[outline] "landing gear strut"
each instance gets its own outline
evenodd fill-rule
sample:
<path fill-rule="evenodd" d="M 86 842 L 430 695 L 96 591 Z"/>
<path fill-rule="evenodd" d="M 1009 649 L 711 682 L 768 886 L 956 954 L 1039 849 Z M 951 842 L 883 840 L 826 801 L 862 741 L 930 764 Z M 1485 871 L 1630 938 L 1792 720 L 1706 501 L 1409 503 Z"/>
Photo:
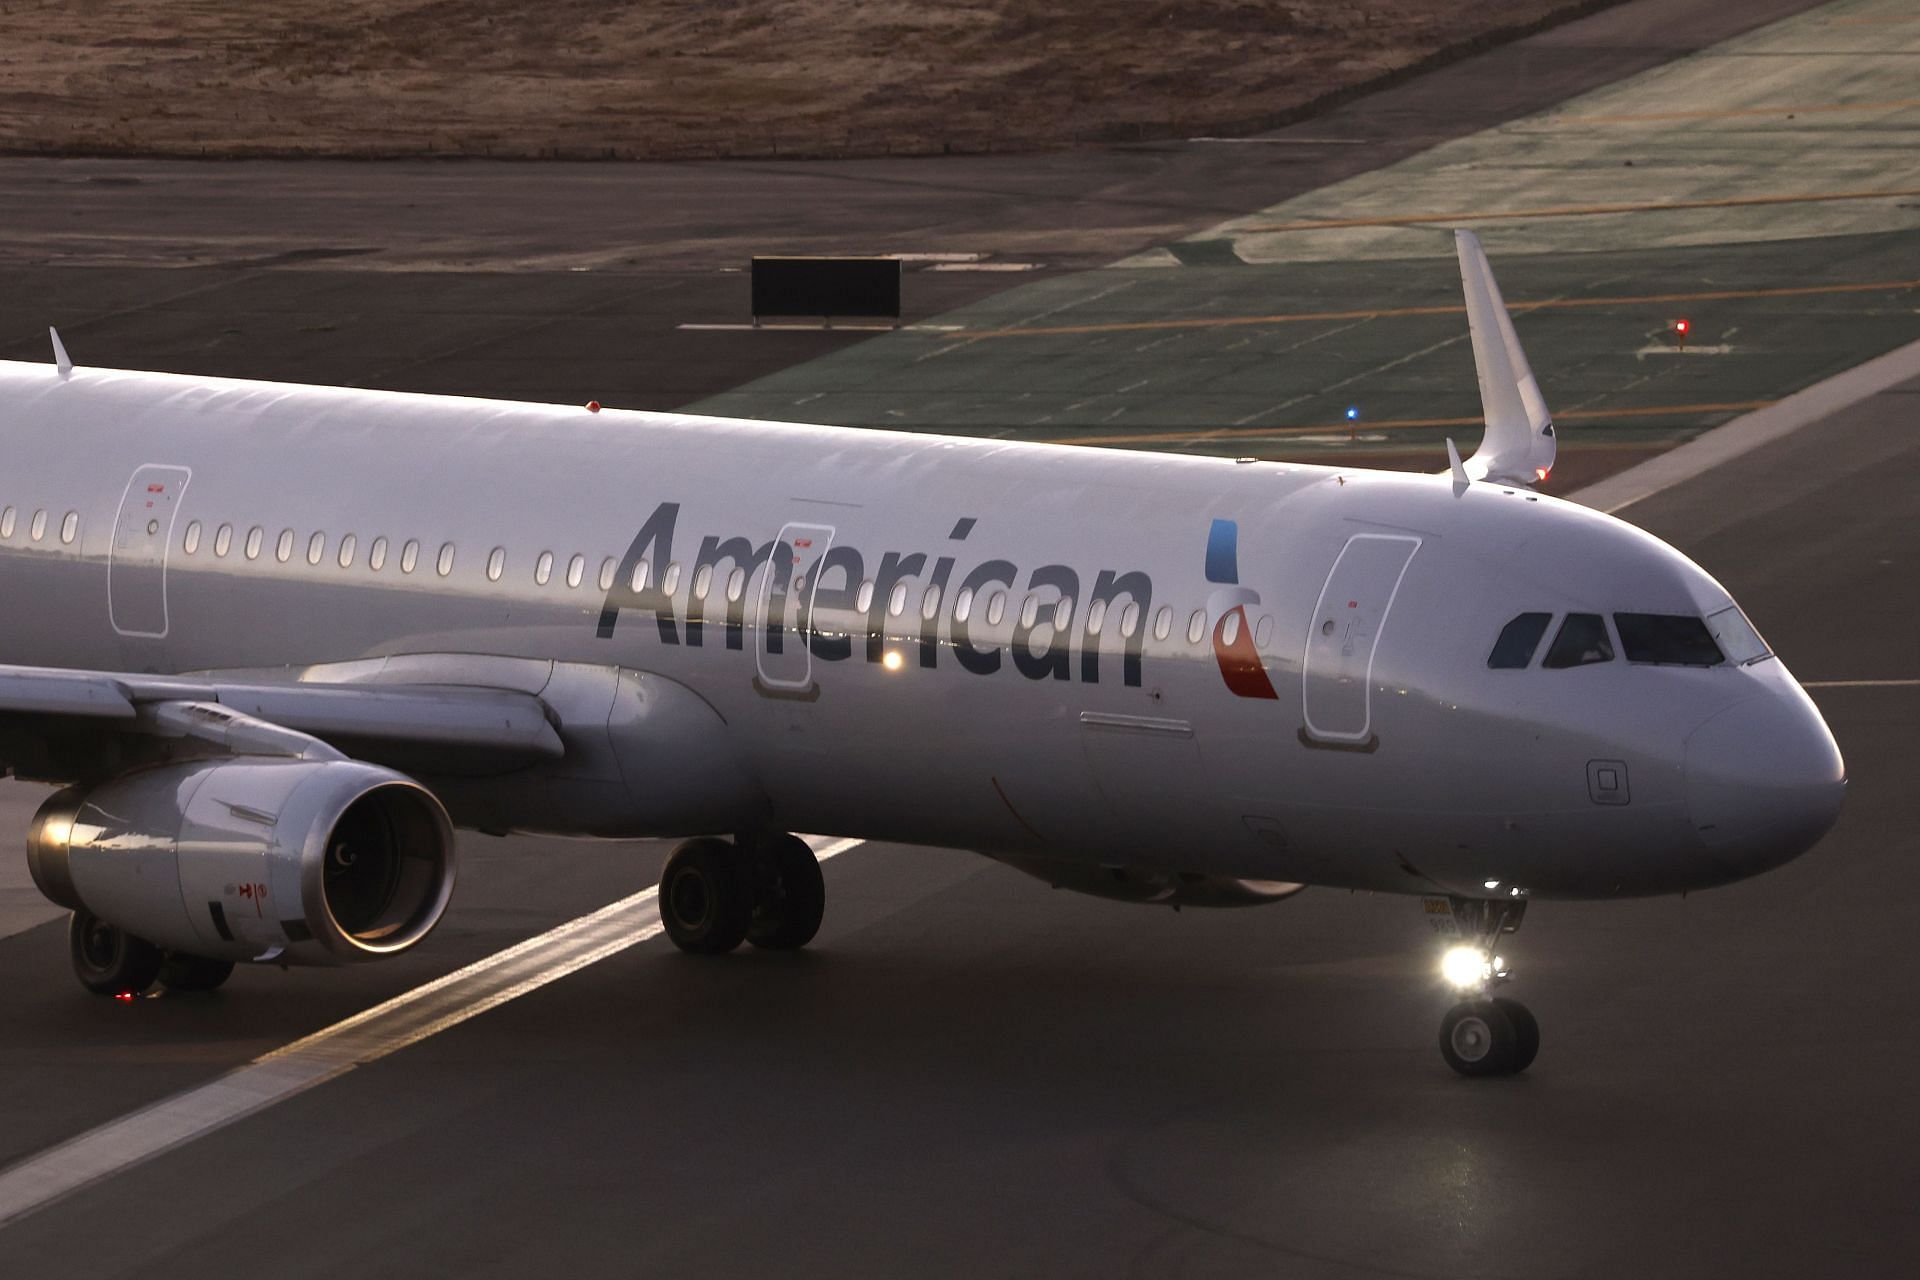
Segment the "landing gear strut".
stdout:
<path fill-rule="evenodd" d="M 1440 931 L 1456 938 L 1442 962 L 1443 974 L 1463 997 L 1443 1018 L 1439 1039 L 1442 1056 L 1455 1071 L 1468 1076 L 1512 1075 L 1528 1069 L 1540 1046 L 1539 1024 L 1531 1012 L 1516 1000 L 1491 995 L 1492 990 L 1512 976 L 1497 948 L 1501 934 L 1516 932 L 1525 914 L 1526 899 L 1487 900 L 1460 898 L 1429 898 L 1426 909 Z"/>
<path fill-rule="evenodd" d="M 805 946 L 816 934 L 824 913 L 824 885 L 817 858 L 806 842 L 783 832 L 743 837 L 734 843 L 706 836 L 683 843 L 668 860 L 660 881 L 659 902 L 663 926 L 670 939 L 682 950 L 697 954 L 724 954 L 745 941 L 765 950 L 790 950 Z"/>

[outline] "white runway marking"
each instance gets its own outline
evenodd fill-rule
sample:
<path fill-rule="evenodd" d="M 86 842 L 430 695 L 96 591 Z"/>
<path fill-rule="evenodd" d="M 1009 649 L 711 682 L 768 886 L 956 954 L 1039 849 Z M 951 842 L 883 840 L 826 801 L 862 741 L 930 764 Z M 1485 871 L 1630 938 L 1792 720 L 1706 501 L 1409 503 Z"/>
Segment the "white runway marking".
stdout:
<path fill-rule="evenodd" d="M 1803 681 L 1803 687 L 1809 689 L 1836 688 L 1889 688 L 1920 687 L 1920 679 L 1858 679 L 1850 680 Z"/>
<path fill-rule="evenodd" d="M 0 1228 L 71 1193 L 422 1040 L 660 934 L 656 887 L 631 895 L 412 990 L 259 1058 L 214 1080 L 89 1131 L 0 1172 Z M 843 838 L 814 847 L 822 862 L 863 843 Z"/>
<path fill-rule="evenodd" d="M 1665 452 L 1569 495 L 1570 500 L 1612 514 L 1632 504 L 1920 375 L 1920 342 L 1913 342 L 1795 393 L 1766 408 L 1753 411 Z"/>

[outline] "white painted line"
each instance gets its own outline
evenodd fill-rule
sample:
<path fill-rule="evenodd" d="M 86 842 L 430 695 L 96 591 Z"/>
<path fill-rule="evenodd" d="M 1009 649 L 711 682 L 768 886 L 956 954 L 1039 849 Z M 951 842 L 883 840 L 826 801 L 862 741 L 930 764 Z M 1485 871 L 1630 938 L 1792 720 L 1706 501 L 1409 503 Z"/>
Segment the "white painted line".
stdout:
<path fill-rule="evenodd" d="M 87 1186 L 420 1041 L 662 933 L 655 887 L 636 893 L 428 983 L 265 1055 L 216 1079 L 108 1123 L 0 1171 L 0 1227 Z M 859 845 L 861 840 L 841 839 L 822 844 L 809 840 L 822 862 Z"/>
<path fill-rule="evenodd" d="M 1920 376 L 1920 341 L 1916 341 L 1709 431 L 1684 444 L 1570 495 L 1570 500 L 1613 514 L 1632 504 L 1908 380 Z"/>
<path fill-rule="evenodd" d="M 905 263 L 917 262 L 934 263 L 959 263 L 976 262 L 987 256 L 980 252 L 914 252 L 884 255 Z"/>
<path fill-rule="evenodd" d="M 1920 679 L 1863 679 L 1851 680 L 1804 681 L 1801 686 L 1808 689 L 1838 688 L 1897 688 L 1920 687 Z"/>
<path fill-rule="evenodd" d="M 1033 262 L 954 262 L 950 263 L 939 263 L 926 269 L 933 272 L 1025 272 L 1039 269 L 1045 264 Z"/>

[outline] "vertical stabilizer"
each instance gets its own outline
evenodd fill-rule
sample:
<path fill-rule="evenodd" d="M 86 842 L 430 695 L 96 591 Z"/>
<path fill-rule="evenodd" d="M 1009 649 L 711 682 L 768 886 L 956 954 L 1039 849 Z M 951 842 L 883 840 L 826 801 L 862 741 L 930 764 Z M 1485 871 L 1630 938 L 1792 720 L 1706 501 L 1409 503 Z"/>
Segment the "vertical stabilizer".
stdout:
<path fill-rule="evenodd" d="M 1472 231 L 1457 230 L 1455 236 L 1486 429 L 1480 447 L 1464 466 L 1473 478 L 1509 484 L 1532 485 L 1545 478 L 1558 454 L 1554 427 L 1481 245 Z"/>

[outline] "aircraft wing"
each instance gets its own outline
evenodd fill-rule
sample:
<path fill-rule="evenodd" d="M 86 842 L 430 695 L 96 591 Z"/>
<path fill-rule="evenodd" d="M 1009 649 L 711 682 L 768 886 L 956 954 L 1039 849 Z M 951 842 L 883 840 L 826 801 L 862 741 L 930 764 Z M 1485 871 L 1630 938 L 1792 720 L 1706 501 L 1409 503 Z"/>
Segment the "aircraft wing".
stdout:
<path fill-rule="evenodd" d="M 532 693 L 508 689 L 391 684 L 377 685 L 239 682 L 213 677 L 151 675 L 0 665 L 0 762 L 26 776 L 67 780 L 58 764 L 60 744 L 79 745 L 118 735 L 165 738 L 196 737 L 239 751 L 259 749 L 282 755 L 302 741 L 321 743 L 353 756 L 381 762 L 401 761 L 425 772 L 453 775 L 496 773 L 561 757 L 566 751 L 545 704 Z"/>

